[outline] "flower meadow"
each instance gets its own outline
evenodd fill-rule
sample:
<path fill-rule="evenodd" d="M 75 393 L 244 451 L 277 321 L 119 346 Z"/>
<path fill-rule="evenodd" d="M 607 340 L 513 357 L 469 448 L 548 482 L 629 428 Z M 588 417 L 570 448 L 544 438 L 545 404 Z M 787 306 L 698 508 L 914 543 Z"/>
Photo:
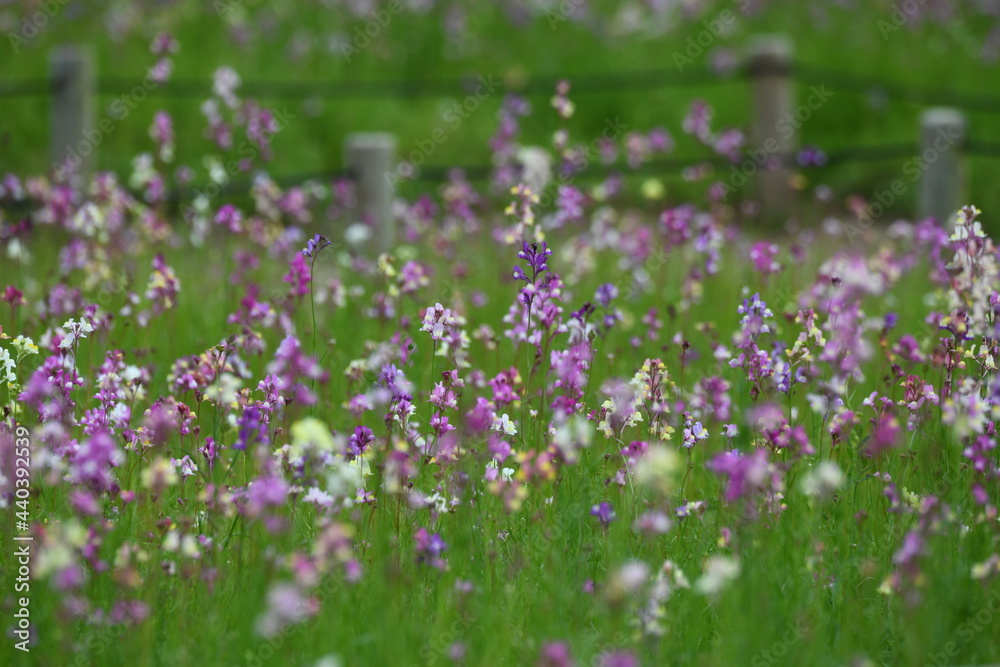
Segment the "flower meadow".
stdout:
<path fill-rule="evenodd" d="M 685 178 L 704 185 L 704 202 L 634 199 L 620 173 L 587 183 L 588 139 L 560 129 L 546 148 L 521 146 L 520 125 L 529 114 L 573 115 L 572 85 L 561 83 L 547 108 L 505 99 L 489 144 L 496 166 L 488 182 L 474 184 L 456 169 L 442 186 L 394 203 L 399 240 L 391 253 L 374 253 L 375 224 L 358 212 L 358 193 L 349 179 L 282 187 L 266 174 L 278 112 L 239 95 L 239 76 L 229 68 L 216 72 L 214 95 L 200 107 L 213 149 L 202 170 L 218 185 L 232 171 L 255 174 L 246 193 L 216 186 L 176 199 L 200 174 L 175 162 L 172 115 L 158 112 L 130 175 L 97 172 L 78 187 L 65 180 L 7 174 L 2 181 L 0 504 L 3 508 L 3 665 L 537 665 L 541 666 L 969 664 L 1000 660 L 1000 471 L 998 465 L 1000 278 L 996 247 L 983 228 L 991 213 L 964 206 L 950 222 L 904 221 L 854 235 L 847 220 L 807 218 L 780 235 L 751 227 L 752 203 L 730 199 L 710 167 L 692 169 Z M 738 155 L 745 142 L 739 130 L 713 127 L 711 106 L 695 101 L 681 127 L 630 131 L 598 142 L 600 153 L 636 165 L 673 147 L 673 134 L 693 136 L 709 152 Z M 154 41 L 158 73 L 168 79 L 172 38 Z"/>

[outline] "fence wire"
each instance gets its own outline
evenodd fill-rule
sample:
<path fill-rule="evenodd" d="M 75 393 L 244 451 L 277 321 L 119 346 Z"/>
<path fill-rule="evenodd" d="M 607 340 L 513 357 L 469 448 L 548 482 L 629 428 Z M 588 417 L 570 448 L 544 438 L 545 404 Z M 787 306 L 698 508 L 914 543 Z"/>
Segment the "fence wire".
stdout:
<path fill-rule="evenodd" d="M 753 78 L 746 68 L 724 70 L 693 68 L 682 72 L 675 69 L 655 68 L 639 71 L 578 73 L 574 75 L 539 75 L 519 80 L 490 73 L 473 75 L 450 80 L 422 79 L 388 81 L 356 80 L 324 81 L 244 81 L 240 87 L 240 93 L 251 98 L 291 100 L 326 99 L 348 100 L 400 98 L 444 97 L 473 93 L 481 84 L 481 79 L 491 77 L 500 80 L 503 89 L 525 95 L 550 95 L 559 81 L 570 80 L 573 94 L 609 93 L 724 84 Z M 884 80 L 877 77 L 803 63 L 795 63 L 790 70 L 791 77 L 802 83 L 823 84 L 845 91 L 861 94 L 879 93 L 893 99 L 922 104 L 952 106 L 975 112 L 1000 113 L 1000 96 L 958 91 L 943 87 L 928 87 Z M 176 98 L 204 98 L 212 94 L 212 82 L 205 80 L 173 79 L 146 91 L 149 96 Z M 47 78 L 0 83 L 0 98 L 13 98 L 51 95 L 52 84 Z M 117 77 L 102 77 L 96 81 L 96 91 L 103 96 L 124 94 L 140 84 L 140 80 Z"/>

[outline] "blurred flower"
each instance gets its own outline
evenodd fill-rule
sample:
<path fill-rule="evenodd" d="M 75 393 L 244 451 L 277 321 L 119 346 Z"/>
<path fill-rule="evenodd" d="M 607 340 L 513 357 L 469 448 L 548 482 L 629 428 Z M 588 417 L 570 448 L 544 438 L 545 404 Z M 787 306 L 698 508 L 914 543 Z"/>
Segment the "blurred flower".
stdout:
<path fill-rule="evenodd" d="M 616 517 L 613 507 L 609 502 L 603 502 L 598 505 L 594 505 L 590 510 L 590 514 L 596 517 L 603 527 L 607 528 Z"/>
<path fill-rule="evenodd" d="M 665 496 L 671 494 L 674 490 L 677 476 L 683 465 L 680 457 L 673 448 L 660 444 L 650 445 L 647 452 L 639 461 L 635 470 L 635 482 L 640 485 L 648 487 Z"/>
<path fill-rule="evenodd" d="M 800 491 L 807 496 L 828 499 L 842 486 L 845 480 L 844 474 L 836 463 L 831 461 L 824 461 L 813 468 L 800 479 Z"/>
<path fill-rule="evenodd" d="M 703 595 L 714 596 L 721 592 L 728 584 L 737 578 L 740 572 L 739 562 L 734 558 L 723 556 L 712 556 L 706 561 L 703 574 L 695 583 L 695 590 Z"/>

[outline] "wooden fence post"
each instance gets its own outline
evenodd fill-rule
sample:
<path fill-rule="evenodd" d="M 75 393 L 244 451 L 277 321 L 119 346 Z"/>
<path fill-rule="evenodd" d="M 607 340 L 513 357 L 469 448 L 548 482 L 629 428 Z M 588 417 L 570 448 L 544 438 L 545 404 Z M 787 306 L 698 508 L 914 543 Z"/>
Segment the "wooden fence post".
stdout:
<path fill-rule="evenodd" d="M 767 36 L 756 37 L 749 45 L 746 67 L 752 88 L 752 124 L 750 142 L 753 155 L 765 155 L 766 165 L 761 166 L 757 158 L 757 194 L 763 218 L 784 222 L 792 210 L 794 192 L 789 183 L 790 173 L 789 164 L 797 147 L 797 124 L 794 120 L 794 89 L 792 76 L 793 52 L 791 43 L 784 36 Z"/>
<path fill-rule="evenodd" d="M 374 245 L 380 252 L 390 252 L 395 246 L 395 223 L 392 211 L 393 192 L 390 182 L 390 175 L 394 166 L 396 147 L 396 137 L 389 133 L 353 133 L 346 136 L 344 149 L 345 159 L 345 167 L 352 172 L 357 188 L 358 203 L 361 213 L 373 223 Z"/>
<path fill-rule="evenodd" d="M 94 128 L 95 77 L 92 54 L 85 48 L 64 45 L 53 52 L 50 59 L 50 72 L 52 89 L 51 106 L 51 151 L 56 177 L 77 187 L 84 187 L 93 168 L 100 135 Z"/>
<path fill-rule="evenodd" d="M 919 161 L 922 165 L 920 188 L 918 196 L 918 219 L 934 218 L 941 224 L 946 223 L 965 203 L 965 176 L 962 161 L 963 144 L 966 138 L 966 118 L 959 110 L 952 108 L 932 108 L 923 112 L 920 118 L 920 130 L 921 136 Z"/>

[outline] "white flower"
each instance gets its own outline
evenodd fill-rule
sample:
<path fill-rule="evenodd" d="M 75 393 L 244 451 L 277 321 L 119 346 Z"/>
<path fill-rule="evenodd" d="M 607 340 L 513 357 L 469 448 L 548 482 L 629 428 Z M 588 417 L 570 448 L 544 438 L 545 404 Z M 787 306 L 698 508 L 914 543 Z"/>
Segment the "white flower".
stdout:
<path fill-rule="evenodd" d="M 87 334 L 93 332 L 93 327 L 88 321 L 81 319 L 78 324 L 73 318 L 63 324 L 62 328 L 67 331 L 65 338 L 60 342 L 60 349 L 69 349 L 77 341 L 81 339 L 87 338 Z"/>
<path fill-rule="evenodd" d="M 703 574 L 695 584 L 695 590 L 704 595 L 715 595 L 722 591 L 724 587 L 739 575 L 740 569 L 739 563 L 736 559 L 725 556 L 712 556 L 706 562 Z"/>
<path fill-rule="evenodd" d="M 650 574 L 650 569 L 648 565 L 641 561 L 634 560 L 628 562 L 621 566 L 615 574 L 613 583 L 620 585 L 625 592 L 631 592 L 636 591 L 642 587 L 648 579 Z"/>
<path fill-rule="evenodd" d="M 588 447 L 591 443 L 593 435 L 589 420 L 579 415 L 574 415 L 554 429 L 552 440 L 553 445 L 558 448 L 565 460 L 571 462 L 575 461 L 577 457 L 577 450 Z"/>
<path fill-rule="evenodd" d="M 504 413 L 496 423 L 495 428 L 498 432 L 502 432 L 506 435 L 513 436 L 517 434 L 517 430 L 515 425 L 509 418 L 508 414 Z"/>
<path fill-rule="evenodd" d="M 317 661 L 313 667 L 343 667 L 344 664 L 339 656 L 335 654 L 329 654 Z"/>
<path fill-rule="evenodd" d="M 196 539 L 193 535 L 187 534 L 181 536 L 179 532 L 175 529 L 171 529 L 164 538 L 163 549 L 168 552 L 180 553 L 183 556 L 189 558 L 198 558 L 200 555 Z"/>
<path fill-rule="evenodd" d="M 171 458 L 171 464 L 175 466 L 182 477 L 192 476 L 198 472 L 198 467 L 187 454 L 181 459 L 177 459 Z"/>
<path fill-rule="evenodd" d="M 18 354 L 19 359 L 29 355 L 35 355 L 39 354 L 39 348 L 34 343 L 32 339 L 19 334 L 19 336 L 11 342 L 14 349 Z"/>
<path fill-rule="evenodd" d="M 800 481 L 800 489 L 803 494 L 810 497 L 829 497 L 844 484 L 845 477 L 839 466 L 833 462 L 827 461 L 821 463 L 807 473 Z"/>
<path fill-rule="evenodd" d="M 327 471 L 326 484 L 327 490 L 331 495 L 345 497 L 345 504 L 350 505 L 350 499 L 356 496 L 359 489 L 363 489 L 365 485 L 363 475 L 363 471 L 360 465 L 345 460 L 343 456 L 338 454 L 332 458 Z"/>
<path fill-rule="evenodd" d="M 302 500 L 307 503 L 313 503 L 319 507 L 330 508 L 333 504 L 334 497 L 317 487 L 311 487 Z"/>
<path fill-rule="evenodd" d="M 0 381 L 4 381 L 8 383 L 8 386 L 13 386 L 16 382 L 17 378 L 14 372 L 15 366 L 15 362 L 6 349 L 0 348 Z"/>
<path fill-rule="evenodd" d="M 966 215 L 964 209 L 961 209 L 956 216 L 954 232 L 949 239 L 953 241 L 961 241 L 966 240 L 971 237 L 982 238 L 986 238 L 980 222 L 976 221 L 969 225 L 969 219 Z M 977 216 L 982 212 L 972 206 L 973 217 Z"/>

